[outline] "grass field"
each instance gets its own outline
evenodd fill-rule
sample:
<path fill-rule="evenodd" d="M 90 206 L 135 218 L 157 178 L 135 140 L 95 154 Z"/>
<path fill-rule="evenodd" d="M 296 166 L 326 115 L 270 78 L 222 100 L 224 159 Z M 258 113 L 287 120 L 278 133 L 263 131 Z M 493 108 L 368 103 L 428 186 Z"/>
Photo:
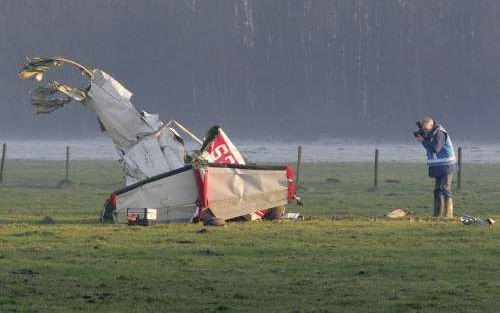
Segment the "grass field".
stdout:
<path fill-rule="evenodd" d="M 456 221 L 431 221 L 432 184 L 423 165 L 381 164 L 380 189 L 372 189 L 372 164 L 307 164 L 302 168 L 299 192 L 306 202 L 303 208 L 291 207 L 289 211 L 299 211 L 310 219 L 303 222 L 269 222 L 233 223 L 221 228 L 205 228 L 201 225 L 170 224 L 144 228 L 98 224 L 98 217 L 103 201 L 111 191 L 122 186 L 118 165 L 110 161 L 72 161 L 71 184 L 60 188 L 59 183 L 64 175 L 63 162 L 7 160 L 4 186 L 0 186 L 0 312 L 249 312 L 496 312 L 500 303 L 498 292 L 500 285 L 500 231 L 498 227 L 465 226 Z M 500 216 L 500 165 L 466 165 L 464 169 L 464 188 L 455 194 L 456 212 L 495 218 Z M 384 213 L 394 208 L 406 208 L 417 214 L 413 220 L 389 221 L 382 219 Z M 337 212 L 349 212 L 347 218 L 340 220 L 330 219 Z"/>

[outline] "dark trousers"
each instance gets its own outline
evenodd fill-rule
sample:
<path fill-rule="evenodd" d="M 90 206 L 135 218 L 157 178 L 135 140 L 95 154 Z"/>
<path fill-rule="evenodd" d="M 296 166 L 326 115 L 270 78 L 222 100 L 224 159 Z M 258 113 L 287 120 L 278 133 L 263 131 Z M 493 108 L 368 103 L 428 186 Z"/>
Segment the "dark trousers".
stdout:
<path fill-rule="evenodd" d="M 442 195 L 446 197 L 451 198 L 452 196 L 452 190 L 451 192 L 452 187 L 453 173 L 438 177 L 435 177 L 435 184 L 434 195 L 438 197 Z"/>

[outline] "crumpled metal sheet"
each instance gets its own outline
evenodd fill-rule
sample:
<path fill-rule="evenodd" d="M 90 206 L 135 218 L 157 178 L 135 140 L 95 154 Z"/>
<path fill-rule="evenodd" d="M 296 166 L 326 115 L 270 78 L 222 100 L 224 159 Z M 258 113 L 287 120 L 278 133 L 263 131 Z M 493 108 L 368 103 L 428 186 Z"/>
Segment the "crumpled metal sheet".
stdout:
<path fill-rule="evenodd" d="M 112 77 L 101 70 L 95 69 L 93 72 L 93 76 L 90 82 L 90 89 L 87 93 L 87 98 L 85 105 L 94 111 L 110 136 L 114 143 L 117 149 L 126 151 L 136 144 L 140 135 L 150 133 L 155 131 L 142 117 L 142 116 L 134 107 L 131 101 L 132 93 Z"/>
<path fill-rule="evenodd" d="M 44 73 L 52 67 L 57 66 L 61 66 L 54 58 L 46 59 L 35 58 L 33 61 L 28 59 L 29 63 L 22 68 L 18 73 L 18 76 L 22 79 L 34 79 L 40 83 L 43 79 Z"/>
<path fill-rule="evenodd" d="M 41 86 L 34 89 L 31 93 L 31 104 L 35 107 L 37 114 L 43 114 L 50 113 L 65 105 L 73 100 L 80 102 L 82 102 L 86 99 L 86 95 L 85 91 L 78 88 L 52 81 L 46 86 Z M 45 59 L 35 58 L 32 62 L 31 60 L 18 72 L 18 76 L 22 79 L 34 79 L 39 82 L 43 81 L 44 75 L 51 67 L 62 67 L 64 63 L 69 63 L 79 69 L 81 73 L 90 78 L 90 71 L 83 66 L 73 61 L 62 58 L 53 58 Z M 60 93 L 63 97 L 58 97 Z"/>
<path fill-rule="evenodd" d="M 151 136 L 149 136 L 144 138 L 126 152 L 123 156 L 123 158 L 127 164 L 126 169 L 135 173 L 128 181 L 128 184 L 136 182 L 183 166 L 185 164 L 174 164 L 175 167 L 170 166 L 163 154 L 161 148 L 157 139 Z M 177 155 L 173 158 L 176 159 Z"/>
<path fill-rule="evenodd" d="M 50 88 L 40 86 L 31 91 L 31 103 L 35 108 L 37 114 L 45 114 L 50 113 L 70 102 L 72 100 L 69 96 L 65 96 L 61 98 L 53 96 L 57 93 L 57 90 Z"/>
<path fill-rule="evenodd" d="M 112 77 L 103 71 L 95 69 L 91 81 L 91 87 L 89 91 L 86 106 L 94 110 L 98 116 L 100 121 L 111 137 L 122 159 L 124 173 L 127 185 L 184 166 L 184 160 L 185 150 L 183 144 L 173 139 L 175 136 L 169 128 L 165 129 L 161 136 L 157 136 L 157 132 L 163 125 L 157 114 L 136 111 L 131 101 L 132 93 Z"/>
<path fill-rule="evenodd" d="M 92 77 L 91 71 L 84 66 L 72 60 L 60 57 L 46 58 L 39 58 L 37 57 L 32 59 L 27 58 L 28 63 L 18 72 L 18 77 L 22 79 L 34 79 L 40 82 L 43 80 L 44 73 L 48 71 L 51 67 L 63 67 L 63 65 L 67 63 L 78 69 L 82 74 L 88 78 Z"/>
<path fill-rule="evenodd" d="M 75 87 L 72 87 L 68 85 L 62 84 L 56 81 L 54 81 L 49 84 L 50 88 L 51 88 L 65 95 L 71 99 L 80 102 L 84 101 L 87 97 L 86 92 Z"/>
<path fill-rule="evenodd" d="M 86 96 L 85 92 L 77 88 L 62 84 L 55 81 L 50 83 L 47 87 L 40 86 L 31 91 L 31 104 L 35 107 L 37 114 L 50 113 L 70 102 L 73 100 L 81 102 L 85 100 Z M 63 97 L 59 97 L 60 94 Z"/>
<path fill-rule="evenodd" d="M 39 86 L 31 92 L 32 103 L 38 113 L 50 113 L 73 100 L 81 103 L 95 112 L 101 128 L 107 131 L 116 147 L 124 173 L 127 185 L 184 166 L 185 149 L 182 140 L 177 140 L 179 135 L 172 129 L 165 126 L 157 114 L 141 113 L 136 110 L 131 101 L 132 93 L 115 79 L 100 69 L 89 69 L 69 59 L 56 57 L 45 59 L 37 58 L 27 64 L 19 71 L 18 76 L 23 79 L 34 79 L 40 82 L 43 80 L 45 72 L 52 67 L 61 67 L 67 63 L 77 68 L 85 76 L 89 79 L 90 87 L 83 89 L 74 87 L 54 81 L 49 82 L 47 86 Z"/>

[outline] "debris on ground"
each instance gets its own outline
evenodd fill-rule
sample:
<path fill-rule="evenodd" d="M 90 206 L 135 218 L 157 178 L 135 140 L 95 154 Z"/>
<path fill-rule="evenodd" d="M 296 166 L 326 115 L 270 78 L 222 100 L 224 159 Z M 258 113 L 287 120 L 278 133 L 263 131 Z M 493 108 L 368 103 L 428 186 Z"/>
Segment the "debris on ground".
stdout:
<path fill-rule="evenodd" d="M 399 219 L 412 217 L 414 214 L 406 209 L 396 209 L 394 210 L 384 214 L 385 217 L 393 219 Z"/>
<path fill-rule="evenodd" d="M 284 220 L 300 221 L 304 221 L 304 216 L 299 213 L 287 213 L 283 215 L 281 219 Z"/>
<path fill-rule="evenodd" d="M 463 215 L 460 217 L 460 221 L 465 225 L 476 225 L 491 226 L 496 223 L 496 221 L 490 218 L 484 219 L 484 220 L 480 218 L 471 216 L 469 215 Z"/>

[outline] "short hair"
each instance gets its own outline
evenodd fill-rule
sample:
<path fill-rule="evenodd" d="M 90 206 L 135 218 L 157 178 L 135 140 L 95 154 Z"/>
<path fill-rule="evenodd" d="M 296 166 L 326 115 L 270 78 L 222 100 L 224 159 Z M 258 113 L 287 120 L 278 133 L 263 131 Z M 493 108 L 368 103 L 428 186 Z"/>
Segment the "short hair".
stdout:
<path fill-rule="evenodd" d="M 424 125 L 431 122 L 433 123 L 434 122 L 433 118 L 429 117 L 423 117 L 425 118 L 421 119 L 420 123 L 422 124 L 420 125 Z"/>

